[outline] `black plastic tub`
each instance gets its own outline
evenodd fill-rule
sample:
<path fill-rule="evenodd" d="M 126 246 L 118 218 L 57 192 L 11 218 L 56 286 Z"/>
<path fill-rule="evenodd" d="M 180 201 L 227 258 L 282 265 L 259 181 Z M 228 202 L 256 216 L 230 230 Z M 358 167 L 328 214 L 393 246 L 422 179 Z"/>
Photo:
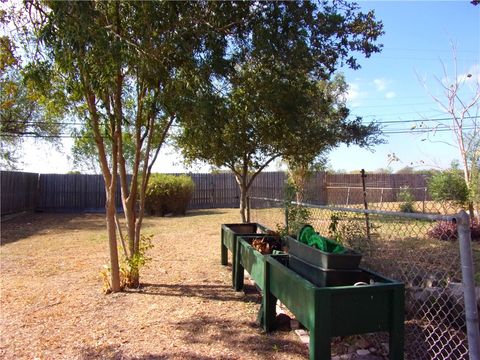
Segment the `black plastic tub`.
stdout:
<path fill-rule="evenodd" d="M 288 235 L 286 238 L 287 245 L 289 249 L 289 253 L 299 259 L 311 265 L 325 269 L 347 269 L 351 270 L 358 269 L 362 256 L 361 254 L 349 249 L 344 253 L 339 254 L 337 253 L 328 253 L 307 245 Z"/>
<path fill-rule="evenodd" d="M 367 273 L 360 269 L 350 270 L 326 269 L 316 266 L 314 266 L 292 255 L 290 255 L 288 259 L 288 267 L 295 272 L 318 287 L 350 286 L 357 284 L 370 284 L 370 278 Z"/>

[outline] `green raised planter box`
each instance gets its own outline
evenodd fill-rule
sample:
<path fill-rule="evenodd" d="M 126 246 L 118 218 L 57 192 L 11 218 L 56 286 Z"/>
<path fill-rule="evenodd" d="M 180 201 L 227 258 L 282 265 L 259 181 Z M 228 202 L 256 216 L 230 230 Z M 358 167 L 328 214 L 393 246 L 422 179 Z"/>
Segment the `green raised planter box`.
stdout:
<path fill-rule="evenodd" d="M 221 229 L 221 265 L 228 265 L 228 249 L 232 254 L 232 286 L 235 286 L 235 279 L 236 271 L 235 262 L 236 244 L 238 236 L 250 235 L 254 235 L 258 236 L 266 233 L 269 229 L 261 224 L 255 223 L 238 223 L 234 224 L 222 224 Z"/>
<path fill-rule="evenodd" d="M 389 332 L 390 359 L 400 360 L 404 359 L 404 285 L 371 272 L 362 269 L 361 277 L 365 280 L 372 280 L 373 284 L 360 286 L 336 286 L 318 287 L 290 269 L 288 255 L 274 255 L 265 257 L 264 266 L 263 297 L 262 304 L 263 310 L 264 328 L 267 332 L 274 329 L 276 312 L 276 300 L 280 300 L 310 332 L 310 360 L 331 360 L 331 337 L 383 331 Z"/>

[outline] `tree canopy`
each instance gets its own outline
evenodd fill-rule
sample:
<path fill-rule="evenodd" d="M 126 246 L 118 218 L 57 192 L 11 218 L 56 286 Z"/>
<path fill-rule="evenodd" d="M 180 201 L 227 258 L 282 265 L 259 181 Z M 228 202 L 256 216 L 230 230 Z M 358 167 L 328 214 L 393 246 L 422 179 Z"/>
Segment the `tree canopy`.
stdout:
<path fill-rule="evenodd" d="M 242 41 L 232 42 L 229 49 L 231 66 L 228 72 L 222 77 L 208 79 L 188 95 L 179 113 L 181 130 L 176 139 L 186 159 L 191 161 L 200 160 L 219 167 L 224 166 L 230 169 L 235 175 L 241 191 L 241 214 L 244 221 L 249 220 L 245 210 L 246 194 L 256 175 L 277 158 L 281 157 L 288 162 L 297 166 L 311 163 L 318 155 L 341 143 L 356 143 L 363 146 L 375 143 L 378 129 L 375 124 L 362 125 L 360 118 L 348 119 L 349 111 L 345 103 L 347 85 L 342 77 L 333 75 L 338 66 L 345 64 L 355 69 L 359 67 L 357 61 L 350 53 L 356 51 L 368 56 L 381 49 L 375 42 L 382 33 L 382 24 L 376 21 L 372 12 L 366 14 L 359 12 L 356 5 L 342 1 L 326 2 L 278 2 L 256 3 L 250 7 L 250 19 L 245 37 Z"/>

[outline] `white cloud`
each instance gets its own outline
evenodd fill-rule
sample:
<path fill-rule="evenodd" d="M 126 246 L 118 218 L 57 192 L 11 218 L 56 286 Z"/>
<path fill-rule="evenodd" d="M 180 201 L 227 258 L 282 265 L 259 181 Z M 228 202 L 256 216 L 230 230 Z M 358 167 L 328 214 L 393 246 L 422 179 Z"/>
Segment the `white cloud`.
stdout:
<path fill-rule="evenodd" d="M 376 78 L 378 79 L 374 79 L 373 82 L 377 90 L 378 91 L 382 92 L 385 91 L 389 82 L 387 79 L 383 78 Z"/>
<path fill-rule="evenodd" d="M 396 97 L 396 93 L 393 91 L 389 91 L 385 94 L 385 98 L 390 99 L 394 98 Z"/>
<path fill-rule="evenodd" d="M 348 90 L 346 96 L 347 101 L 354 101 L 358 99 L 360 95 L 359 86 L 358 84 L 352 83 L 350 84 L 348 84 Z"/>
<path fill-rule="evenodd" d="M 349 83 L 348 85 L 348 89 L 347 93 L 345 97 L 346 101 L 349 102 L 350 107 L 351 106 L 360 106 L 361 104 L 362 99 L 366 98 L 368 95 L 368 93 L 360 89 L 360 85 L 357 83 Z"/>

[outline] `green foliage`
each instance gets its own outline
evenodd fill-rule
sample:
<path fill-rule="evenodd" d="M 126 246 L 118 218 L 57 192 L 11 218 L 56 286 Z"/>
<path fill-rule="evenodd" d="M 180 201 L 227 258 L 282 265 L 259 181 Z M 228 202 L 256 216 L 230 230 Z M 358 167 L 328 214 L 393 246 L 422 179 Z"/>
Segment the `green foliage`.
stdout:
<path fill-rule="evenodd" d="M 409 187 L 407 186 L 403 186 L 405 187 L 401 187 L 399 192 L 397 196 L 397 199 L 401 202 L 400 207 L 400 211 L 403 212 L 407 213 L 411 213 L 415 212 L 414 210 L 414 206 L 415 198 L 412 193 Z"/>
<path fill-rule="evenodd" d="M 281 157 L 289 163 L 309 164 L 323 151 L 329 150 L 341 143 L 367 145 L 374 143 L 379 129 L 374 124 L 364 125 L 360 119 L 348 120 L 349 113 L 344 98 L 348 87 L 342 76 L 331 76 L 339 65 L 346 63 L 354 69 L 359 66 L 354 58 L 349 56 L 349 51 L 355 50 L 368 56 L 381 48 L 374 43 L 382 33 L 382 24 L 375 21 L 373 13 L 360 13 L 357 6 L 345 1 L 338 1 L 330 5 L 314 2 L 265 2 L 249 8 L 249 15 L 241 41 L 232 42 L 228 61 L 232 67 L 221 77 L 201 79 L 186 91 L 183 104 L 178 114 L 181 128 L 175 139 L 188 162 L 202 161 L 217 167 L 227 167 L 235 174 L 241 191 L 241 205 L 254 177 L 273 161 Z"/>
<path fill-rule="evenodd" d="M 133 256 L 126 258 L 124 257 L 120 265 L 121 283 L 123 277 L 124 287 L 131 287 L 135 285 L 139 286 L 138 285 L 138 281 L 141 268 L 145 266 L 147 262 L 151 261 L 151 258 L 147 256 L 147 251 L 153 248 L 152 240 L 154 235 L 149 235 L 141 234 L 140 239 L 139 246 L 139 250 L 133 254 Z"/>
<path fill-rule="evenodd" d="M 19 149 L 25 136 L 34 137 L 40 137 L 45 140 L 55 143 L 57 139 L 55 137 L 60 131 L 58 107 L 56 104 L 61 103 L 58 99 L 54 99 L 52 95 L 52 87 L 49 83 L 41 89 L 36 89 L 31 86 L 31 70 L 29 66 L 24 66 L 20 58 L 17 54 L 17 45 L 14 43 L 14 39 L 7 36 L 0 36 L 0 164 L 2 168 L 11 169 L 16 169 L 18 158 L 21 153 Z M 0 28 L 4 27 L 8 21 L 8 17 L 0 16 Z"/>
<path fill-rule="evenodd" d="M 346 247 L 350 247 L 360 252 L 364 252 L 368 251 L 368 239 L 366 233 L 365 220 L 360 218 L 350 216 L 344 212 L 333 212 L 330 218 L 329 231 L 329 236 Z M 377 228 L 372 224 L 370 224 L 372 229 Z"/>
<path fill-rule="evenodd" d="M 146 210 L 153 215 L 163 216 L 169 213 L 173 213 L 175 215 L 185 215 L 188 204 L 193 194 L 194 186 L 194 182 L 189 176 L 183 175 L 178 176 L 163 174 L 152 174 L 150 177 L 146 193 Z"/>
<path fill-rule="evenodd" d="M 469 191 L 465 180 L 460 171 L 453 169 L 440 172 L 433 175 L 428 181 L 428 191 L 433 200 L 441 202 L 446 201 L 452 201 L 461 204 L 465 204 L 469 196 Z"/>
<path fill-rule="evenodd" d="M 409 166 L 406 166 L 400 169 L 395 172 L 397 174 L 413 174 L 415 173 L 415 169 L 413 167 Z"/>
<path fill-rule="evenodd" d="M 329 231 L 329 235 L 338 242 L 347 245 L 351 245 L 351 242 L 356 240 L 366 238 L 365 225 L 359 219 L 350 217 L 347 213 L 343 212 L 333 212 L 330 218 Z"/>
<path fill-rule="evenodd" d="M 311 218 L 311 214 L 309 209 L 301 205 L 293 204 L 292 205 L 292 201 L 295 201 L 296 192 L 296 188 L 292 182 L 287 181 L 285 186 L 284 205 L 284 209 L 286 217 L 287 224 L 284 226 L 277 224 L 277 231 L 282 235 L 289 235 L 296 234 L 300 228 L 304 225 L 309 223 Z"/>
<path fill-rule="evenodd" d="M 139 250 L 131 257 L 123 257 L 120 263 L 120 286 L 121 290 L 131 287 L 135 285 L 138 286 L 138 281 L 141 268 L 147 265 L 148 262 L 152 260 L 151 258 L 147 256 L 147 252 L 155 246 L 152 243 L 153 235 L 149 234 L 150 235 L 141 234 L 139 246 Z M 111 269 L 108 265 L 104 265 L 102 270 L 100 271 L 100 275 L 103 281 L 103 289 L 104 293 L 110 293 L 112 288 L 110 278 L 111 280 Z"/>

